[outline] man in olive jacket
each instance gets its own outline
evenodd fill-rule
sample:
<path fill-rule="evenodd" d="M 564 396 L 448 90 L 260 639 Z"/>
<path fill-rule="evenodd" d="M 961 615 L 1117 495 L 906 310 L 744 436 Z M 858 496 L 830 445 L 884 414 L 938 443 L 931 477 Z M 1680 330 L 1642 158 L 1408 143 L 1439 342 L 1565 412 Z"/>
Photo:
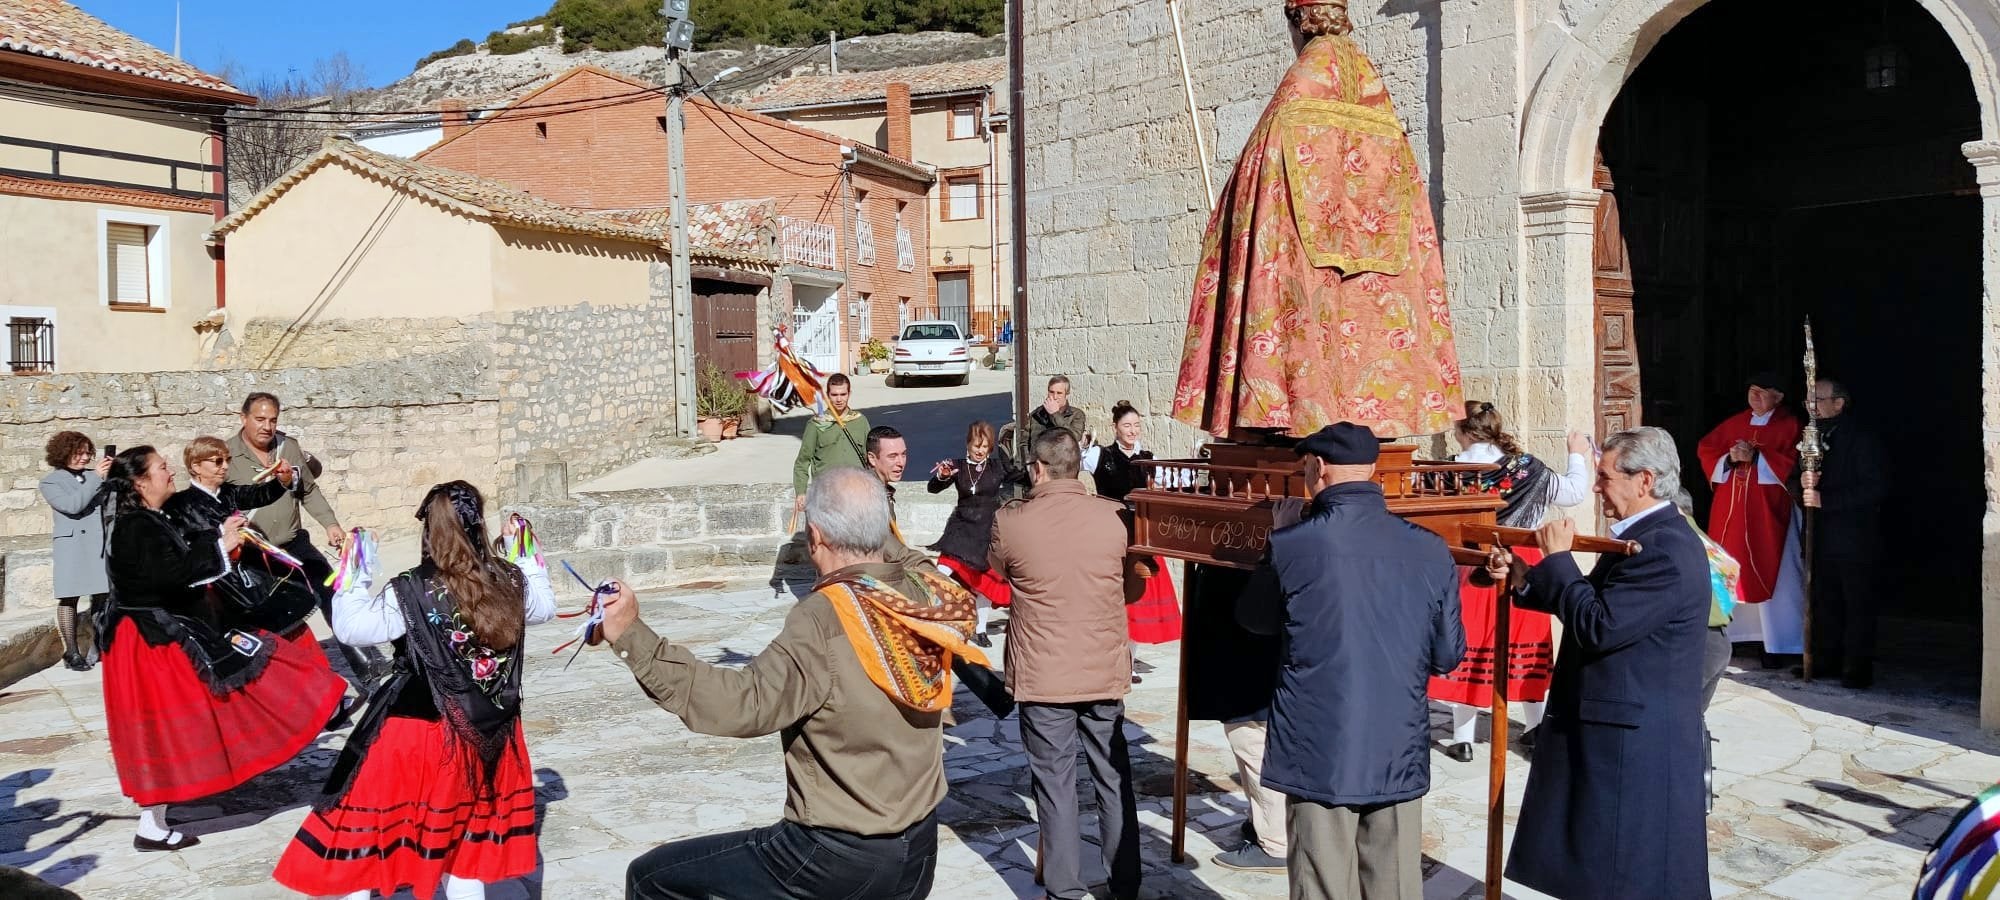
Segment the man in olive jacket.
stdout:
<path fill-rule="evenodd" d="M 828 412 L 813 419 L 806 425 L 794 467 L 795 511 L 803 512 L 807 487 L 816 476 L 829 469 L 846 466 L 863 467 L 866 443 L 870 429 L 867 417 L 850 407 L 851 383 L 845 374 L 836 373 L 828 377 L 825 388 Z"/>
<path fill-rule="evenodd" d="M 1065 429 L 1050 429 L 1036 438 L 1030 449 L 1031 495 L 996 512 L 988 564 L 1012 584 L 1014 593 L 1005 658 L 1005 676 L 1020 713 L 1022 739 L 1028 754 L 1040 836 L 1043 881 L 1050 898 L 1077 900 L 1091 897 L 1080 871 L 1081 842 L 1076 799 L 1076 755 L 1080 741 L 1096 785 L 1100 843 L 1112 898 L 1135 898 L 1140 882 L 1139 835 L 1127 744 L 1122 731 L 1125 696 L 1131 683 L 1124 582 L 1128 536 L 1119 503 L 1089 494 L 1079 479 L 1080 454 L 1076 438 Z"/>
<path fill-rule="evenodd" d="M 1458 571 L 1442 538 L 1387 511 L 1382 487 L 1373 480 L 1380 445 L 1371 430 L 1340 422 L 1310 436 L 1298 446 L 1315 499 L 1303 520 L 1272 533 L 1269 552 L 1285 601 L 1283 665 L 1270 710 L 1262 783 L 1287 795 L 1288 865 L 1292 900 L 1358 897 L 1368 900 L 1421 900 L 1422 799 L 1430 787 L 1428 677 L 1452 672 L 1464 655 L 1465 643 L 1458 598 Z"/>
<path fill-rule="evenodd" d="M 861 591 L 888 592 L 908 616 L 921 616 L 958 636 L 951 649 L 965 651 L 972 623 L 968 601 L 960 619 L 943 607 L 919 575 L 885 560 L 882 548 L 890 539 L 888 503 L 874 474 L 843 467 L 816 478 L 808 492 L 807 527 L 809 551 L 822 574 L 814 592 L 791 609 L 779 634 L 744 667 L 714 665 L 659 635 L 638 618 L 637 597 L 623 584 L 605 604 L 604 636 L 651 700 L 697 733 L 744 738 L 780 734 L 787 796 L 781 822 L 760 828 L 680 839 L 641 855 L 628 866 L 626 897 L 637 900 L 701 897 L 924 897 L 931 891 L 937 848 L 936 807 L 948 789 L 943 762 L 943 710 L 897 698 L 870 672 L 897 646 L 938 652 L 905 632 L 882 638 L 860 624 L 880 601 L 858 599 Z"/>

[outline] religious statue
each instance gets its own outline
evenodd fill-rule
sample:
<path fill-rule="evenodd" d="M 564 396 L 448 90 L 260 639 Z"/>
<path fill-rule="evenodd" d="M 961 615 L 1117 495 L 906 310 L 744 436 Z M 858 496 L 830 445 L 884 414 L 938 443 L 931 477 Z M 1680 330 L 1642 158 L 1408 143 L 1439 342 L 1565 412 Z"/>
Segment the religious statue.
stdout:
<path fill-rule="evenodd" d="M 1269 437 L 1301 438 L 1337 421 L 1360 423 L 1384 438 L 1444 432 L 1463 405 L 1437 228 L 1411 145 L 1376 67 L 1351 38 L 1345 0 L 1286 0 L 1286 12 L 1303 47 L 1252 133 L 1216 206 L 1205 236 L 1174 405 L 1174 417 L 1222 439 L 1257 443 Z"/>

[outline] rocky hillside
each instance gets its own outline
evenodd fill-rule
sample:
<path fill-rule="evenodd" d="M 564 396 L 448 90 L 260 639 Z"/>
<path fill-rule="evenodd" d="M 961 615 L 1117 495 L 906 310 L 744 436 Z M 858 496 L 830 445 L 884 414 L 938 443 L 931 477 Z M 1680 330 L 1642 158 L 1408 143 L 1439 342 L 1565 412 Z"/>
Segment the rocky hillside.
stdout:
<path fill-rule="evenodd" d="M 547 45 L 523 52 L 503 55 L 481 52 L 435 60 L 390 86 L 354 97 L 354 107 L 361 110 L 432 109 L 442 99 L 463 99 L 473 106 L 498 105 L 552 76 L 585 63 L 656 82 L 666 71 L 665 49 L 649 47 L 616 52 L 586 51 L 565 55 L 557 45 Z M 928 32 L 913 34 L 893 34 L 842 39 L 837 52 L 841 71 L 853 72 L 1004 56 L 1004 36 L 987 37 L 951 32 Z M 797 75 L 828 73 L 831 60 L 825 45 L 805 52 L 798 48 L 758 46 L 749 50 L 715 50 L 689 54 L 685 62 L 703 81 L 728 68 L 739 67 L 745 71 L 718 84 L 711 93 L 724 102 L 736 102 L 769 82 Z"/>

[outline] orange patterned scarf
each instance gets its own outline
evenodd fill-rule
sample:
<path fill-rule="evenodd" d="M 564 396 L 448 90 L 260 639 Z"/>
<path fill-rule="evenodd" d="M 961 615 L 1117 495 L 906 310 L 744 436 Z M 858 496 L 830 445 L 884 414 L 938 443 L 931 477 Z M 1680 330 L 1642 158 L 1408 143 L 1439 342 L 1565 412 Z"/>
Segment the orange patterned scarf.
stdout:
<path fill-rule="evenodd" d="M 990 665 L 981 650 L 969 643 L 975 616 L 973 595 L 950 578 L 913 570 L 907 574 L 920 593 L 910 598 L 867 575 L 848 575 L 821 584 L 818 589 L 832 602 L 849 640 L 870 680 L 898 704 L 922 712 L 938 712 L 950 707 L 952 694 L 951 667 L 954 656 L 982 665 Z"/>

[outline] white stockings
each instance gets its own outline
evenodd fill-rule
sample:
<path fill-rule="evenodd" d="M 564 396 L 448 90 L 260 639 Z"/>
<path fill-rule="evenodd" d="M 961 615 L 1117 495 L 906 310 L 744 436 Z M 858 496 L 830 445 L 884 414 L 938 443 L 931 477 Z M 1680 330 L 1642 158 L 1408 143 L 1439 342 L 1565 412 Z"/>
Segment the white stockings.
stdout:
<path fill-rule="evenodd" d="M 137 829 L 138 836 L 149 840 L 174 842 L 178 840 L 178 834 L 167 827 L 167 816 L 168 804 L 160 804 L 140 808 Z"/>

